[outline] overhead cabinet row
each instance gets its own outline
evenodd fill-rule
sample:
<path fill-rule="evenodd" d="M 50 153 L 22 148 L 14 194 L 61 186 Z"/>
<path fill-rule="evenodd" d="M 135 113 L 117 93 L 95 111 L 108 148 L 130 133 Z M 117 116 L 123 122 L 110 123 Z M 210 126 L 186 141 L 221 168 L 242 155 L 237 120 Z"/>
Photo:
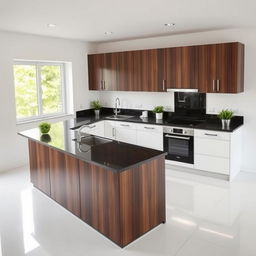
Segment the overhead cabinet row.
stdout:
<path fill-rule="evenodd" d="M 89 90 L 95 90 L 118 91 L 141 91 L 164 92 L 170 89 L 198 89 L 199 92 L 212 93 L 236 93 L 243 92 L 244 88 L 244 45 L 240 43 L 236 42 L 234 43 L 229 43 L 206 45 L 144 50 L 97 54 L 88 55 L 89 77 Z"/>

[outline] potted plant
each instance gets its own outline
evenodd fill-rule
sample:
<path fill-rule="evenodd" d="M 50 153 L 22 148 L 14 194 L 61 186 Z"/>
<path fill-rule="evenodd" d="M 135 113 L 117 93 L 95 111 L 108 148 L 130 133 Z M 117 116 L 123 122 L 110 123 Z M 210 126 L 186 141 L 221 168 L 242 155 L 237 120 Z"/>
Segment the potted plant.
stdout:
<path fill-rule="evenodd" d="M 102 107 L 102 106 L 99 101 L 100 100 L 95 100 L 91 102 L 91 106 L 94 110 L 96 118 L 99 118 L 100 110 Z"/>
<path fill-rule="evenodd" d="M 41 133 L 43 134 L 47 134 L 50 130 L 51 128 L 51 124 L 46 122 L 43 122 L 39 124 L 39 128 Z"/>
<path fill-rule="evenodd" d="M 163 115 L 164 107 L 162 106 L 158 106 L 154 107 L 153 111 L 156 115 L 156 119 L 159 119 L 157 120 L 162 119 L 163 119 Z"/>
<path fill-rule="evenodd" d="M 220 118 L 222 122 L 222 127 L 225 128 L 223 127 L 228 127 L 228 129 L 230 125 L 230 121 L 233 116 L 234 112 L 233 114 L 233 111 L 226 109 L 224 109 L 220 111 L 218 115 L 219 119 Z"/>

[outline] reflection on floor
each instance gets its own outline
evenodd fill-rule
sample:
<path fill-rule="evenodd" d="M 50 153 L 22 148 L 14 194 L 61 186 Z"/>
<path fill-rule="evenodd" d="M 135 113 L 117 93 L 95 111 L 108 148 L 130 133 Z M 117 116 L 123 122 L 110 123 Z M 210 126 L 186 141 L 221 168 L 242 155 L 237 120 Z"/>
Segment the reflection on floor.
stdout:
<path fill-rule="evenodd" d="M 256 174 L 242 173 L 230 184 L 226 181 L 203 177 L 196 175 L 179 172 L 167 168 L 166 172 L 167 196 L 167 223 L 158 227 L 125 248 L 121 249 L 36 189 L 29 183 L 29 174 L 27 166 L 19 169 L 0 174 L 0 256 L 18 256 L 22 255 L 41 256 L 49 255 L 64 256 L 96 255 L 113 256 L 121 255 L 134 256 L 150 255 L 203 256 L 256 256 L 255 244 L 256 222 Z"/>

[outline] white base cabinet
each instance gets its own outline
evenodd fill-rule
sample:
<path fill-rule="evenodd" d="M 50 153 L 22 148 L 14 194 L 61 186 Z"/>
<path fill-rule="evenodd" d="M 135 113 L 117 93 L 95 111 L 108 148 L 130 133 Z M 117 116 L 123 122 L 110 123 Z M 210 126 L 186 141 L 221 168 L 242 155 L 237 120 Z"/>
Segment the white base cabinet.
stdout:
<path fill-rule="evenodd" d="M 194 130 L 194 168 L 205 171 L 221 174 L 228 175 L 231 180 L 240 170 L 240 160 L 241 140 L 241 136 L 242 128 L 240 128 L 235 131 L 231 133 L 215 131 L 203 130 Z"/>
<path fill-rule="evenodd" d="M 152 148 L 158 150 L 163 150 L 163 127 L 159 126 L 149 125 L 142 125 L 138 124 L 137 127 L 137 145 L 145 147 Z"/>
<path fill-rule="evenodd" d="M 104 125 L 105 133 L 104 137 L 111 139 L 117 140 L 123 142 L 133 144 L 158 150 L 163 150 L 163 128 L 162 126 L 138 124 L 128 122 L 110 121 L 106 120 Z"/>

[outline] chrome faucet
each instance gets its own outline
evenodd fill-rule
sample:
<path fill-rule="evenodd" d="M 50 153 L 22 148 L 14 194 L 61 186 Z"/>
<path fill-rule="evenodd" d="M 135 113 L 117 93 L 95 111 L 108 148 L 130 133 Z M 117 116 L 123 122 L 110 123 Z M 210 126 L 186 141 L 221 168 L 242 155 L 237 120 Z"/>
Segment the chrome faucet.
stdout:
<path fill-rule="evenodd" d="M 122 110 L 118 109 L 118 105 L 120 108 L 120 99 L 117 97 L 115 100 L 115 106 L 114 113 L 116 118 L 117 116 L 117 114 L 121 112 L 120 111 Z"/>
<path fill-rule="evenodd" d="M 78 129 L 77 136 L 77 142 L 80 143 L 81 143 L 83 138 L 87 137 L 89 135 L 83 136 L 81 135 L 81 131 L 86 127 L 88 127 L 88 125 L 84 125 L 82 126 Z"/>

